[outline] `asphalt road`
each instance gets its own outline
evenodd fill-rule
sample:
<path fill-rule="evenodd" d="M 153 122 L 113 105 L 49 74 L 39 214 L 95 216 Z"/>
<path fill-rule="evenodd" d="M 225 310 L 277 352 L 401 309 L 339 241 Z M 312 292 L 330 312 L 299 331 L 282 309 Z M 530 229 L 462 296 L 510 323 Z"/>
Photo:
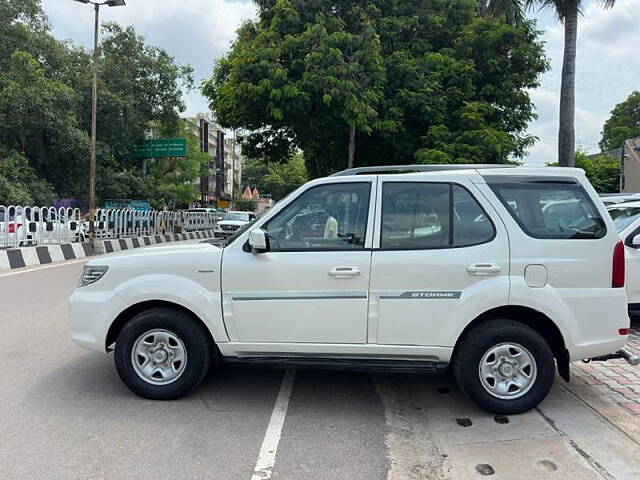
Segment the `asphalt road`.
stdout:
<path fill-rule="evenodd" d="M 449 377 L 430 378 L 408 375 L 382 375 L 321 371 L 284 371 L 240 368 L 213 372 L 192 396 L 176 402 L 154 402 L 135 397 L 119 382 L 111 356 L 84 351 L 70 342 L 67 321 L 67 299 L 78 280 L 83 261 L 0 275 L 0 479 L 261 479 L 380 479 L 473 479 L 495 471 L 491 478 L 512 479 L 542 478 L 621 479 L 640 478 L 638 441 L 608 421 L 606 412 L 595 412 L 559 383 L 538 410 L 499 421 L 472 405 L 459 393 Z M 264 470 L 265 459 L 276 463 Z"/>

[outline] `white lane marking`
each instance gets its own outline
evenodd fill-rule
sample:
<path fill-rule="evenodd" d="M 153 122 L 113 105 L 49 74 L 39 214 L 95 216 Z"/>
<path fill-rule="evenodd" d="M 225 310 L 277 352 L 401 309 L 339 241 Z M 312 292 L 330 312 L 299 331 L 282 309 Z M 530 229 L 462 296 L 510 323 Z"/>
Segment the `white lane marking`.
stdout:
<path fill-rule="evenodd" d="M 0 278 L 32 272 L 39 271 L 45 269 L 53 268 L 84 262 L 88 261 L 90 259 L 84 258 L 80 259 L 47 265 L 36 266 L 33 268 L 22 269 L 6 273 L 0 274 Z"/>
<path fill-rule="evenodd" d="M 287 370 L 283 378 L 276 400 L 270 421 L 266 431 L 265 435 L 254 471 L 251 480 L 267 480 L 271 478 L 273 468 L 275 464 L 277 450 L 291 394 L 295 376 L 295 370 Z"/>

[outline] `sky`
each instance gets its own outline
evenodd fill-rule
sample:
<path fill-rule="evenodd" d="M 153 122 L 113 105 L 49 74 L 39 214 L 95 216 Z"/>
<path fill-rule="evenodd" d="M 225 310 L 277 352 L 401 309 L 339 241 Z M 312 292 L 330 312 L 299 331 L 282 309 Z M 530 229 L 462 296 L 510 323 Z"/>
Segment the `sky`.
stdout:
<path fill-rule="evenodd" d="M 618 0 L 612 9 L 604 11 L 596 0 L 584 0 L 584 16 L 579 23 L 576 87 L 576 145 L 590 153 L 597 152 L 603 124 L 614 106 L 640 87 L 640 0 Z M 101 8 L 101 20 L 134 26 L 151 43 L 163 48 L 175 57 L 177 62 L 194 66 L 196 82 L 209 77 L 214 61 L 224 55 L 234 38 L 236 28 L 244 21 L 255 17 L 256 9 L 250 0 L 127 0 L 127 7 Z M 540 87 L 530 92 L 539 118 L 529 125 L 529 133 L 540 138 L 530 150 L 524 162 L 529 165 L 542 165 L 556 160 L 559 98 L 563 45 L 563 25 L 559 23 L 550 11 L 530 13 L 537 20 L 551 65 L 551 70 L 542 76 Z M 90 7 L 70 0 L 42 0 L 56 37 L 70 40 L 91 49 L 93 22 L 93 14 Z M 186 95 L 187 115 L 209 111 L 206 100 L 196 89 Z"/>

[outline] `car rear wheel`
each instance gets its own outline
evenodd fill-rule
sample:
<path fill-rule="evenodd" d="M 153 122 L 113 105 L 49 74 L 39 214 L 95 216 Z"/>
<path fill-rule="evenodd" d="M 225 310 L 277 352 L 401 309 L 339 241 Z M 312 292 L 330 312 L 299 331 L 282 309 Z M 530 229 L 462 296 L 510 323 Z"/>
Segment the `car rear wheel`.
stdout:
<path fill-rule="evenodd" d="M 202 381 L 208 372 L 214 352 L 209 334 L 197 320 L 185 312 L 168 308 L 155 308 L 143 312 L 137 315 L 124 326 L 117 337 L 115 349 L 115 362 L 118 373 L 123 382 L 131 391 L 144 398 L 160 400 L 168 400 L 180 398 L 192 392 Z"/>
<path fill-rule="evenodd" d="M 526 325 L 510 320 L 492 320 L 475 327 L 467 333 L 455 351 L 453 369 L 458 384 L 463 392 L 483 409 L 496 414 L 515 414 L 527 411 L 537 406 L 548 394 L 552 386 L 555 374 L 555 365 L 550 347 L 542 336 Z"/>

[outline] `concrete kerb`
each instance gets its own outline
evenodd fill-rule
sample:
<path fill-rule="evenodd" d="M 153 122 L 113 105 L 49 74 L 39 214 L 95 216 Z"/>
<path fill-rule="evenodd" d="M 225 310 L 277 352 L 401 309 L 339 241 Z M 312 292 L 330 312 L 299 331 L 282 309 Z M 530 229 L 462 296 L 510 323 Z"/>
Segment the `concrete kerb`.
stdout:
<path fill-rule="evenodd" d="M 85 258 L 90 256 L 121 251 L 170 242 L 197 239 L 204 239 L 213 238 L 213 230 L 193 232 L 117 239 L 100 240 L 96 241 L 93 248 L 88 242 L 81 243 L 48 245 L 0 250 L 0 271 L 61 262 Z"/>

